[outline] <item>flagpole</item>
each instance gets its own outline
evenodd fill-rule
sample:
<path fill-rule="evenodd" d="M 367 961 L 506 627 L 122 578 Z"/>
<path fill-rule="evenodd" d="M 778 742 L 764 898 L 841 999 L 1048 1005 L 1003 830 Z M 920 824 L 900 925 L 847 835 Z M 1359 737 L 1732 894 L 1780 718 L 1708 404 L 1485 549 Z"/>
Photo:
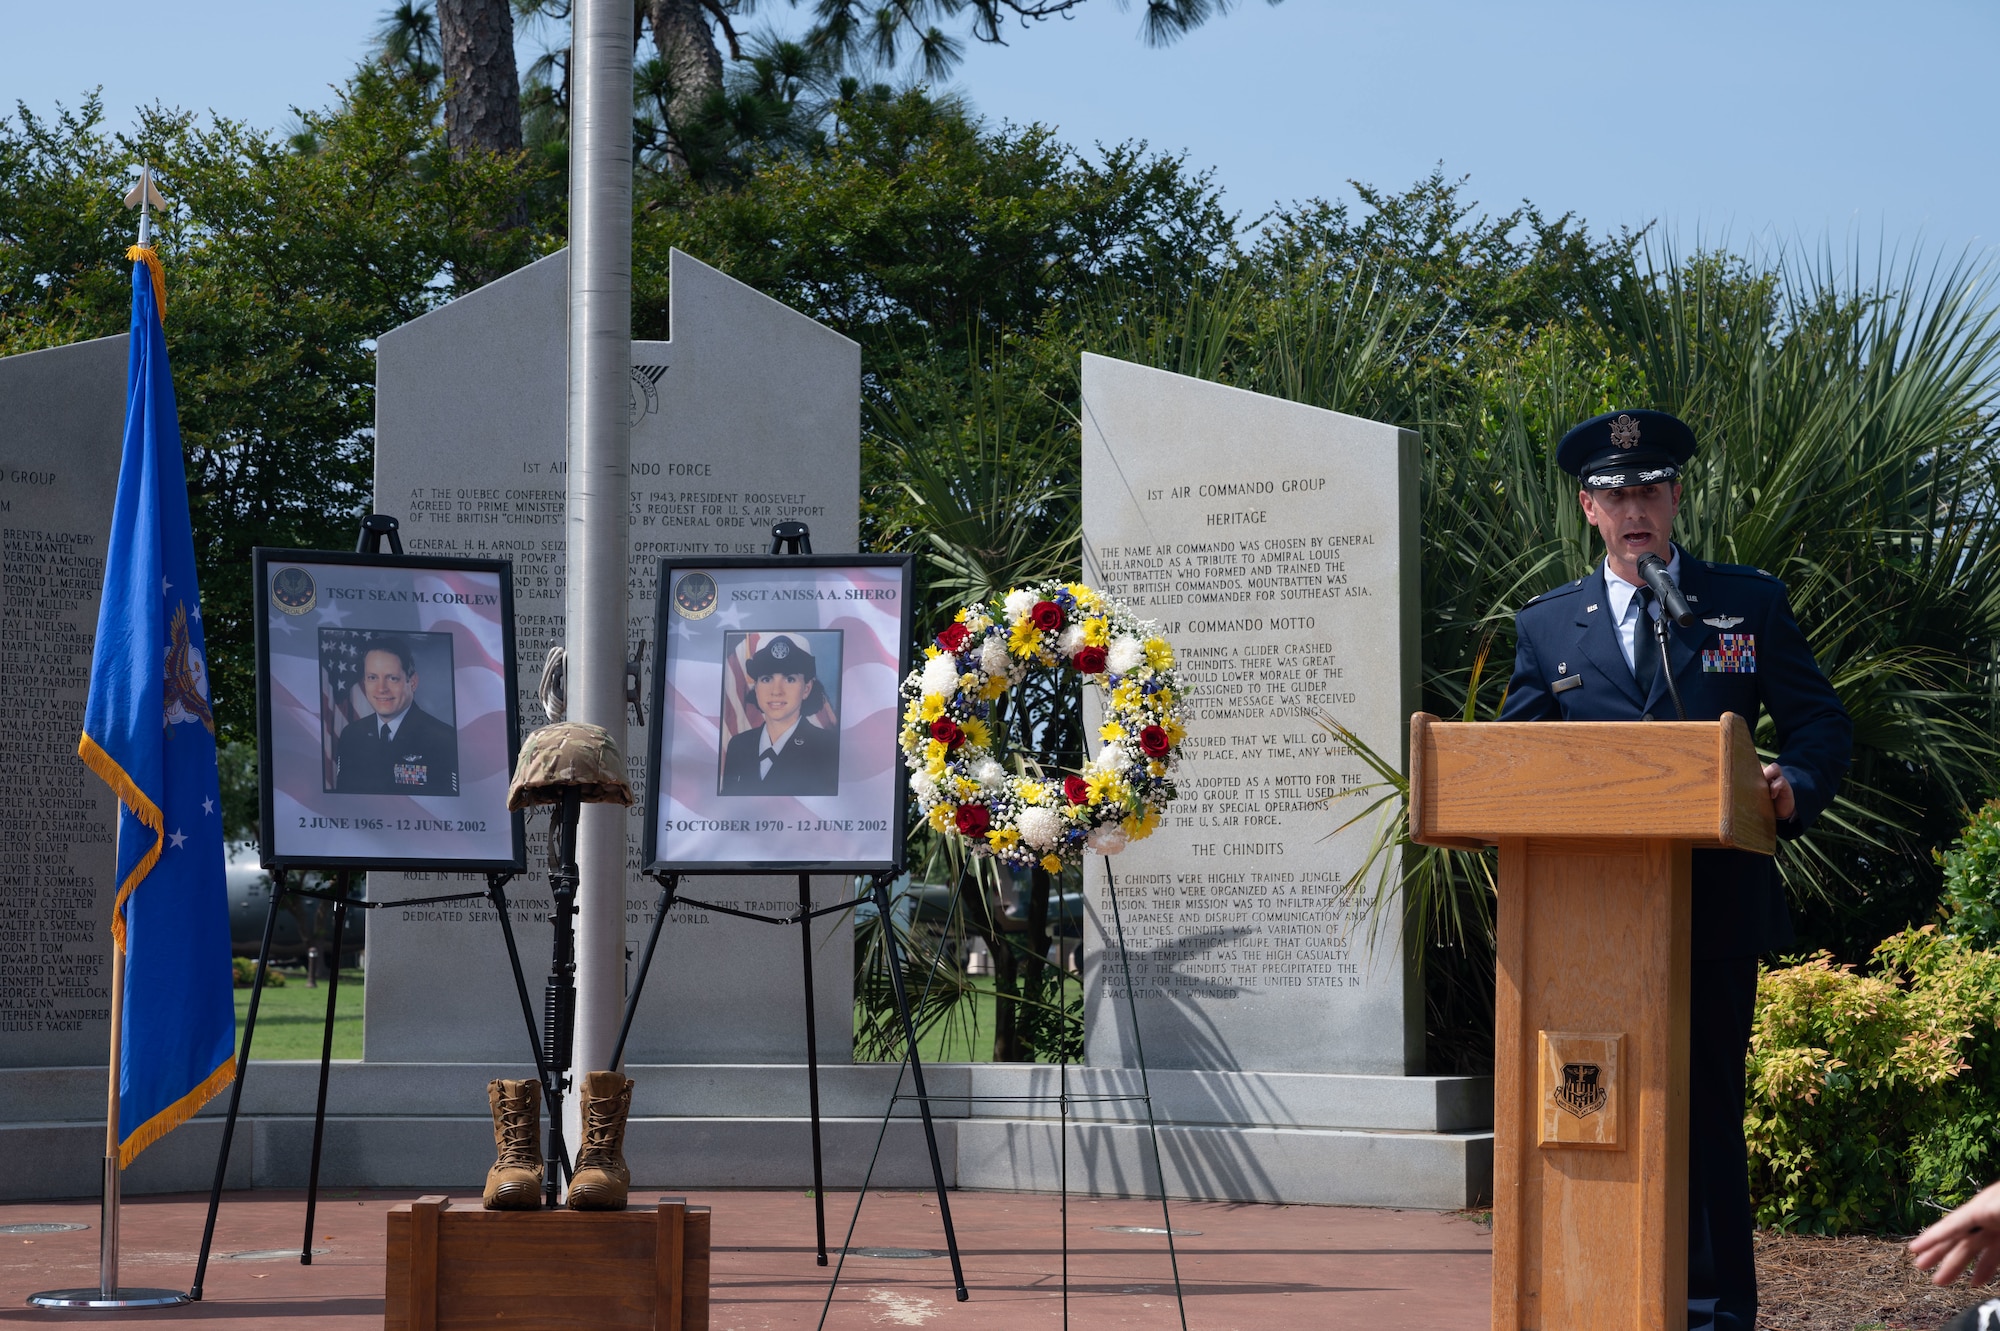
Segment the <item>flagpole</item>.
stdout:
<path fill-rule="evenodd" d="M 75 1309 L 136 1309 L 166 1307 L 190 1302 L 184 1291 L 156 1288 L 119 1288 L 120 1150 L 121 1081 L 126 950 L 117 942 L 115 923 L 120 877 L 124 814 L 121 807 L 114 839 L 112 890 L 114 921 L 112 951 L 106 1135 L 102 1177 L 99 1283 L 97 1287 L 48 1291 L 29 1296 L 30 1306 Z M 126 206 L 140 209 L 138 244 L 145 246 L 151 241 L 150 209 L 165 206 L 152 181 L 149 164 L 143 166 L 139 181 L 126 197 Z"/>
<path fill-rule="evenodd" d="M 112 945 L 112 967 L 106 1137 L 103 1167 L 100 1236 L 100 1292 L 102 1300 L 114 1300 L 118 1294 L 120 1185 L 119 1141 L 120 1091 L 125 953 L 114 938 Z M 114 849 L 114 867 L 119 862 Z"/>
<path fill-rule="evenodd" d="M 111 948 L 112 965 L 106 1132 L 102 1176 L 99 1284 L 95 1287 L 55 1290 L 32 1294 L 27 1301 L 32 1306 L 63 1309 L 138 1309 L 168 1307 L 191 1302 L 186 1292 L 161 1288 L 119 1288 L 121 1180 L 119 1123 L 124 1007 L 125 951 L 113 937 Z M 123 811 L 114 841 L 112 892 L 116 894 Z"/>

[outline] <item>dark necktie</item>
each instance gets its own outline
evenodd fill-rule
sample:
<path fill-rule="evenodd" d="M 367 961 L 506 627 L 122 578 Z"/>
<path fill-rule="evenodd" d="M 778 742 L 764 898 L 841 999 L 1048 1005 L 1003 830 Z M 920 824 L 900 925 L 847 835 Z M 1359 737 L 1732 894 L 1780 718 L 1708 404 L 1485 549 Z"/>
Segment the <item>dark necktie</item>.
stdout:
<path fill-rule="evenodd" d="M 1649 700 L 1658 673 L 1659 653 L 1655 624 L 1650 611 L 1654 596 L 1650 586 L 1638 590 L 1635 596 L 1639 609 L 1634 641 L 1634 673 L 1642 698 Z"/>
<path fill-rule="evenodd" d="M 765 764 L 774 763 L 778 751 L 774 748 L 764 748 L 760 754 L 760 780 L 768 775 L 768 768 Z"/>

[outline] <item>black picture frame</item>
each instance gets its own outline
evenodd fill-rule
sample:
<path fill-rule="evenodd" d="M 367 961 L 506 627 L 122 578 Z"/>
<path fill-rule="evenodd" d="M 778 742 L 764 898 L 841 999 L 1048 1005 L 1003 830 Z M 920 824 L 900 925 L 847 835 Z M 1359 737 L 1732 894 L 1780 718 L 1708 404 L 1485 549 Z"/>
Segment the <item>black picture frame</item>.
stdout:
<path fill-rule="evenodd" d="M 259 775 L 259 850 L 262 867 L 275 871 L 322 870 L 434 871 L 476 873 L 521 873 L 527 861 L 524 814 L 499 808 L 507 820 L 510 850 L 507 855 L 391 855 L 376 853 L 349 855 L 303 850 L 281 835 L 276 808 L 280 775 L 273 749 L 272 601 L 274 572 L 293 566 L 334 566 L 435 573 L 463 573 L 496 577 L 499 599 L 497 614 L 502 656 L 502 712 L 506 734 L 505 771 L 511 775 L 520 744 L 512 564 L 510 560 L 256 547 L 252 552 Z M 426 636 L 438 630 L 415 630 L 391 626 L 383 630 L 411 637 Z M 459 728 L 454 678 L 452 727 Z"/>
<path fill-rule="evenodd" d="M 896 737 L 900 714 L 900 684 L 911 668 L 914 615 L 914 556 L 903 554 L 803 554 L 763 556 L 667 556 L 660 559 L 650 700 L 650 725 L 647 736 L 645 813 L 641 861 L 645 872 L 717 875 L 836 873 L 901 873 L 905 862 L 909 787 Z M 887 812 L 888 854 L 876 858 L 843 856 L 715 859 L 661 856 L 659 828 L 663 796 L 669 776 L 663 759 L 675 721 L 668 697 L 669 675 L 675 664 L 675 597 L 680 578 L 688 573 L 740 571 L 835 570 L 841 569 L 896 570 L 899 605 L 894 677 L 884 701 L 890 721 L 886 760 L 890 763 L 891 807 Z M 834 631 L 824 628 L 769 626 L 765 631 L 780 634 Z M 842 710 L 854 705 L 855 699 L 842 695 Z"/>

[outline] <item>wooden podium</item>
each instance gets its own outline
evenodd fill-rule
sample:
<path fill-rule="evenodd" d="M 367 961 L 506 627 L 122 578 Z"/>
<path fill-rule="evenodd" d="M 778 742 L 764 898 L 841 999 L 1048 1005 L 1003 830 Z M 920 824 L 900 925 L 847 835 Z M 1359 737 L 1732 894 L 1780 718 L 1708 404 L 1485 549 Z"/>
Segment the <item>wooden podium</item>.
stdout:
<path fill-rule="evenodd" d="M 1420 712 L 1411 721 L 1409 814 L 1413 840 L 1426 845 L 1499 848 L 1496 991 L 1493 1331 L 1675 1331 L 1686 1326 L 1690 849 L 1729 847 L 1770 854 L 1776 845 L 1774 814 L 1749 728 L 1733 713 L 1716 722 L 1452 724 Z"/>

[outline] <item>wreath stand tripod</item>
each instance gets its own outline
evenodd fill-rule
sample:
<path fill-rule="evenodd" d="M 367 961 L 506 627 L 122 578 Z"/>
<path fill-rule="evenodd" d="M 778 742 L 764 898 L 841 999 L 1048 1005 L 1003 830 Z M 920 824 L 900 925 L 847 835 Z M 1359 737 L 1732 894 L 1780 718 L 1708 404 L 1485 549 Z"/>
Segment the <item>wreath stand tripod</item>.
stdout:
<path fill-rule="evenodd" d="M 1059 1125 L 1058 1134 L 1062 1296 L 1062 1327 L 1067 1331 L 1069 1324 L 1069 1253 L 1067 1148 L 1072 1104 L 1126 1102 L 1143 1104 L 1160 1205 L 1181 1331 L 1187 1328 L 1186 1311 L 1152 1100 L 1131 981 L 1130 963 L 1112 869 L 1107 858 L 1105 862 L 1106 887 L 1117 943 L 1141 1088 L 1137 1095 L 1071 1095 L 1068 1090 L 1066 1054 L 1059 1063 Z M 885 878 L 877 877 L 874 888 L 889 949 L 892 978 L 906 1032 L 907 1052 L 904 1067 L 914 1072 L 915 1097 L 901 1093 L 902 1072 L 883 1115 L 875 1147 L 860 1187 L 839 1262 L 835 1267 L 817 1326 L 823 1331 L 883 1143 L 896 1104 L 918 1099 L 929 1125 L 929 1098 L 925 1093 L 890 918 Z M 935 1097 L 965 1103 L 1048 1104 L 1052 1098 L 1045 1095 L 966 1096 Z M 955 1248 L 952 1255 L 960 1302 L 967 1298 Z M 946 922 L 947 931 L 959 905 L 955 895 Z M 949 1236 L 950 1213 L 944 1212 Z"/>

